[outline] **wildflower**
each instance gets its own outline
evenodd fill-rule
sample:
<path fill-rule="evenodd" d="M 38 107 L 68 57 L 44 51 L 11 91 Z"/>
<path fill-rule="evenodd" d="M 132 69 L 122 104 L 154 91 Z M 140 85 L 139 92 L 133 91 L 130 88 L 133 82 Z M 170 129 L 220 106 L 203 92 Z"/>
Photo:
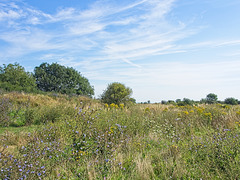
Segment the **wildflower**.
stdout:
<path fill-rule="evenodd" d="M 210 113 L 204 113 L 204 116 L 208 119 L 212 120 L 212 114 Z"/>
<path fill-rule="evenodd" d="M 115 107 L 115 104 L 113 103 L 109 105 L 111 106 L 110 107 L 111 109 Z"/>
<path fill-rule="evenodd" d="M 166 108 L 162 111 L 167 112 L 168 110 L 168 108 Z"/>
<path fill-rule="evenodd" d="M 122 110 L 124 108 L 124 104 L 121 104 L 119 105 Z"/>
<path fill-rule="evenodd" d="M 121 127 L 121 125 L 117 124 L 115 125 L 118 126 L 120 129 Z"/>
<path fill-rule="evenodd" d="M 184 114 L 187 115 L 190 113 L 187 111 L 183 111 Z"/>

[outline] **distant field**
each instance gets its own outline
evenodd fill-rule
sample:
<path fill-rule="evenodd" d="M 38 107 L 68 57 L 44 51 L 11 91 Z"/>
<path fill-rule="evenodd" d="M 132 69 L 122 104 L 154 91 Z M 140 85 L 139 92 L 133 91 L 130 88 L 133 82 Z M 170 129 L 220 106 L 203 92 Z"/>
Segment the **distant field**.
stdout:
<path fill-rule="evenodd" d="M 77 96 L 72 97 L 54 94 L 44 95 L 35 95 L 16 93 L 9 93 L 0 96 L 0 172 L 0 179 L 110 179 L 240 179 L 240 105 L 233 106 L 217 104 L 207 105 L 182 106 L 154 104 L 140 104 L 128 106 L 104 105 L 95 100 Z"/>

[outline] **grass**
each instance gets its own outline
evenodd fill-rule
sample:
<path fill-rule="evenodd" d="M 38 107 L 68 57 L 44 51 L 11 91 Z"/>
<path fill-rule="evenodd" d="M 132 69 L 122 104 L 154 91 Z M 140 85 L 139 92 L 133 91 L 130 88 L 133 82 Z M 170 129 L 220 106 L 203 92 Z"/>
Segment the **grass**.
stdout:
<path fill-rule="evenodd" d="M 0 178 L 5 179 L 119 179 L 239 179 L 240 165 L 240 106 L 228 106 L 217 104 L 212 105 L 182 106 L 152 104 L 135 105 L 128 107 L 105 106 L 95 101 L 81 97 L 71 97 L 63 96 L 20 94 L 9 93 L 2 96 L 1 112 L 5 112 L 1 119 L 2 126 L 6 124 L 11 126 L 0 128 Z M 6 123 L 6 119 L 11 122 Z M 20 127 L 11 127 L 16 125 Z"/>
<path fill-rule="evenodd" d="M 33 132 L 37 130 L 42 126 L 38 125 L 30 125 L 30 126 L 14 127 L 0 127 L 0 135 L 4 134 L 7 130 L 8 131 L 14 133 L 18 133 L 22 132 L 29 133 Z"/>

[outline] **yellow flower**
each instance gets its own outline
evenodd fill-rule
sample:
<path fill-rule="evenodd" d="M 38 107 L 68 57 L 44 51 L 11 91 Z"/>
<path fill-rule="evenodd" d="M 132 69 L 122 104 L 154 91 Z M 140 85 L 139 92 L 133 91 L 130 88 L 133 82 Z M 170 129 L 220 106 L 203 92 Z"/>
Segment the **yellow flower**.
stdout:
<path fill-rule="evenodd" d="M 167 112 L 168 110 L 168 108 L 166 108 L 162 111 Z"/>
<path fill-rule="evenodd" d="M 145 108 L 144 112 L 146 113 L 150 113 L 150 110 L 148 106 L 147 108 Z"/>
<path fill-rule="evenodd" d="M 203 111 L 203 109 L 199 108 L 197 108 L 197 112 L 200 113 L 204 112 Z"/>
<path fill-rule="evenodd" d="M 212 114 L 210 113 L 204 113 L 204 116 L 209 119 L 212 120 Z"/>
<path fill-rule="evenodd" d="M 187 111 L 183 111 L 184 114 L 187 115 L 190 113 Z"/>
<path fill-rule="evenodd" d="M 110 103 L 110 108 L 114 108 L 115 106 L 115 104 L 113 102 L 111 105 Z"/>
<path fill-rule="evenodd" d="M 181 117 L 181 113 L 180 113 L 177 114 L 179 119 Z"/>
<path fill-rule="evenodd" d="M 109 107 L 108 104 L 105 104 L 104 107 L 107 108 Z"/>
<path fill-rule="evenodd" d="M 119 105 L 122 110 L 124 108 L 124 104 L 121 104 Z"/>

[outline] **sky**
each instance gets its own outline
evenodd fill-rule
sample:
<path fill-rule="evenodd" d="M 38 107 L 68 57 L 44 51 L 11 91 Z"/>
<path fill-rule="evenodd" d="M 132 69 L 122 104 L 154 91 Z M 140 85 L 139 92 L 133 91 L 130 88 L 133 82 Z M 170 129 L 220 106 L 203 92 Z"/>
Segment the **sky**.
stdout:
<path fill-rule="evenodd" d="M 230 96 L 240 100 L 240 0 L 234 0 L 120 0 L 9 0 L 0 0 L 0 65 L 18 62 L 26 71 L 33 72 L 35 67 L 46 61 L 50 64 L 56 62 L 62 65 L 74 68 L 89 80 L 90 84 L 94 86 L 96 99 L 111 82 L 120 82 L 133 90 L 133 97 L 139 102 L 151 101 L 156 102 L 186 98 L 197 100 L 204 98 L 210 93 L 215 93 L 221 101 Z"/>

